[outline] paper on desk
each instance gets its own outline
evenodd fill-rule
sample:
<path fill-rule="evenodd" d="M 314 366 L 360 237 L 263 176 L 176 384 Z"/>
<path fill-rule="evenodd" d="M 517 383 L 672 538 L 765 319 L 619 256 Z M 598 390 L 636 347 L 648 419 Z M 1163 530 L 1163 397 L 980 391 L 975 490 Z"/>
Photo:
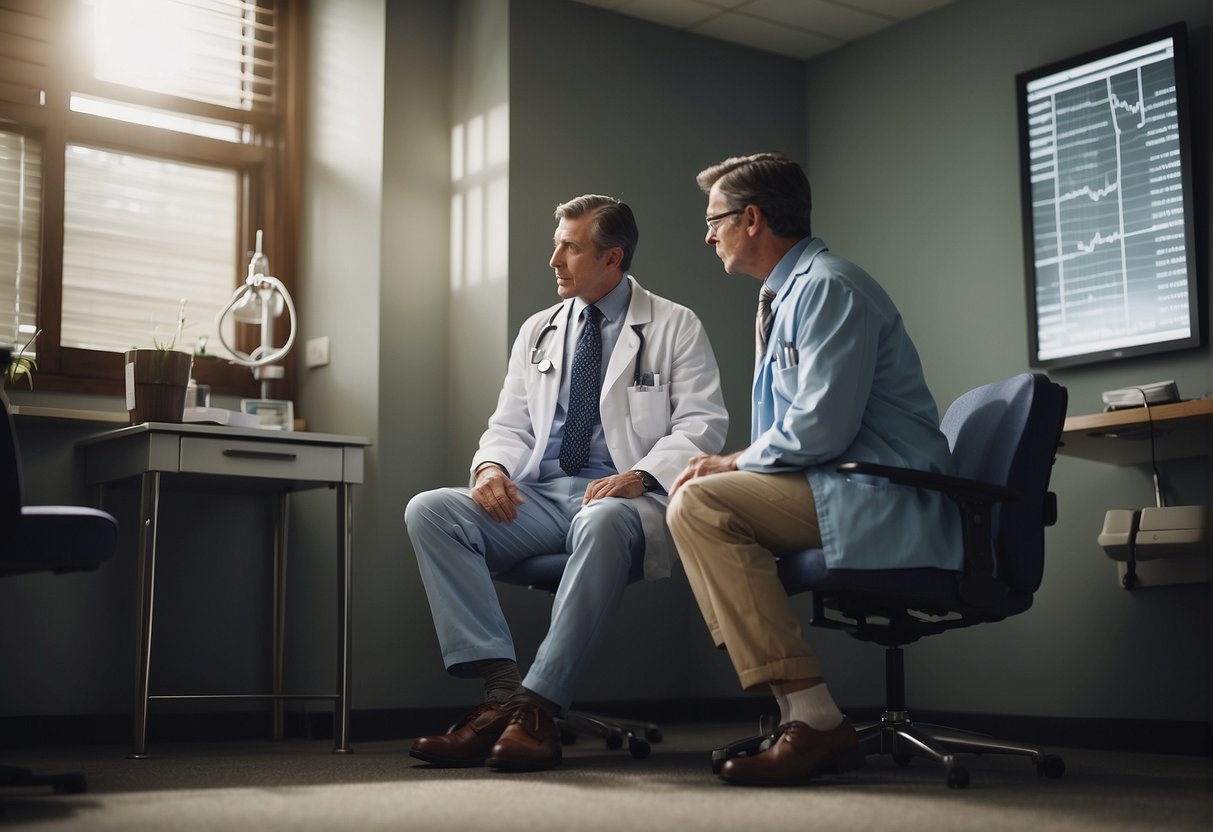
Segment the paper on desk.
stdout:
<path fill-rule="evenodd" d="M 210 407 L 186 407 L 183 412 L 182 421 L 186 423 L 204 423 L 245 427 L 260 427 L 260 416 L 222 408 Z"/>

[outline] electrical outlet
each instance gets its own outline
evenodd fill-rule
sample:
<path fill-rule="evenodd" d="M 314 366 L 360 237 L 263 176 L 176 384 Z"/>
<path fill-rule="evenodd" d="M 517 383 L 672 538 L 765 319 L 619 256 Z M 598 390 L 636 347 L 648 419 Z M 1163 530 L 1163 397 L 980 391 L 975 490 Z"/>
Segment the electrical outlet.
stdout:
<path fill-rule="evenodd" d="M 326 336 L 320 336 L 306 340 L 305 359 L 307 367 L 315 368 L 330 364 L 330 338 Z"/>

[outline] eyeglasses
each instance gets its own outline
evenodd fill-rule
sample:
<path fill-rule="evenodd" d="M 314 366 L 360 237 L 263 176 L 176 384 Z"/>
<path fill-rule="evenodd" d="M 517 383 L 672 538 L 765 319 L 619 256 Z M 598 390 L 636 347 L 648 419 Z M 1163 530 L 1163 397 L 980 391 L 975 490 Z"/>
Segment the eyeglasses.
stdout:
<path fill-rule="evenodd" d="M 719 226 L 722 220 L 730 216 L 743 213 L 744 209 L 737 209 L 725 212 L 712 216 L 706 217 L 705 220 L 709 231 L 714 234 L 718 231 Z"/>

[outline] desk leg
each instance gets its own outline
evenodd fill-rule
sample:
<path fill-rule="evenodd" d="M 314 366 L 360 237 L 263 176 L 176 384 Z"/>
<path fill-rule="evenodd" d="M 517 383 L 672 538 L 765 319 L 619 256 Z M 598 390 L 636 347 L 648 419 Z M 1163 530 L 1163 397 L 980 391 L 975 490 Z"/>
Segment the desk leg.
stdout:
<path fill-rule="evenodd" d="M 351 485 L 339 482 L 336 486 L 338 548 L 337 581 L 338 586 L 337 609 L 338 616 L 337 669 L 338 695 L 335 705 L 334 730 L 335 753 L 350 753 L 348 740 L 350 712 L 349 693 L 350 661 L 350 630 L 351 614 L 350 610 L 352 566 L 351 562 L 353 521 Z"/>
<path fill-rule="evenodd" d="M 272 706 L 273 738 L 278 741 L 283 738 L 284 703 L 281 697 L 283 689 L 286 572 L 287 566 L 287 545 L 289 498 L 288 492 L 284 492 L 279 496 L 276 506 L 273 559 L 272 681 L 274 698 Z"/>
<path fill-rule="evenodd" d="M 136 648 L 135 700 L 132 712 L 133 730 L 133 743 L 130 759 L 146 758 L 146 730 L 148 706 L 153 617 L 157 517 L 160 491 L 160 473 L 155 470 L 142 474 L 141 485 L 138 579 L 139 621 Z"/>

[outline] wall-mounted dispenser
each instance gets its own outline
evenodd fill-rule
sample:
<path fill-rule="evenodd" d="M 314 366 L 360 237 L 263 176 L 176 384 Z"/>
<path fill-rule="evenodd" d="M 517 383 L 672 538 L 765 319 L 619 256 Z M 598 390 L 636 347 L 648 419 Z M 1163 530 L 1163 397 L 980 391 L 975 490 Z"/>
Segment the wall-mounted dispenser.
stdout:
<path fill-rule="evenodd" d="M 1107 512 L 1098 542 L 1110 559 L 1117 562 L 1119 581 L 1126 590 L 1169 584 L 1210 581 L 1213 570 L 1213 559 L 1208 532 L 1209 516 L 1208 506 L 1159 506 L 1140 509 L 1114 509 Z"/>

